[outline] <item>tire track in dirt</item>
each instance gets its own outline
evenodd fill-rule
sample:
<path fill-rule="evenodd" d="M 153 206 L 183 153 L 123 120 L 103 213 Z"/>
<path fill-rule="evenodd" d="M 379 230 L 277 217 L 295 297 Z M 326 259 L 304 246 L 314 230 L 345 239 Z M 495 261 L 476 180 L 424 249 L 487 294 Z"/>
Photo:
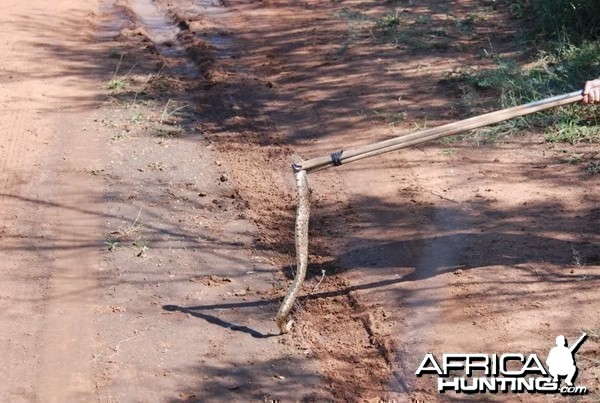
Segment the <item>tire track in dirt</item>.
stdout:
<path fill-rule="evenodd" d="M 45 164 L 47 173 L 39 179 L 47 183 L 55 183 L 52 187 L 41 190 L 38 194 L 38 198 L 52 204 L 45 209 L 45 214 L 50 214 L 48 238 L 46 242 L 47 252 L 41 252 L 41 258 L 46 259 L 50 275 L 48 283 L 47 307 L 44 323 L 43 353 L 41 366 L 40 395 L 48 397 L 47 401 L 59 402 L 73 399 L 81 401 L 88 401 L 94 398 L 95 387 L 93 379 L 92 366 L 94 339 L 93 318 L 96 299 L 97 275 L 102 228 L 101 216 L 104 191 L 103 186 L 98 186 L 82 168 L 95 163 L 104 153 L 102 139 L 96 134 L 88 134 L 72 123 L 87 120 L 87 114 L 74 114 L 55 123 L 58 132 L 72 134 L 60 138 L 59 149 L 67 150 L 64 160 L 57 155 Z"/>
<path fill-rule="evenodd" d="M 40 357 L 39 347 L 44 309 L 43 304 L 32 301 L 45 293 L 46 282 L 44 274 L 37 271 L 30 255 L 20 252 L 26 248 L 27 238 L 31 232 L 27 221 L 32 218 L 21 201 L 21 196 L 31 188 L 27 182 L 30 177 L 25 168 L 33 162 L 33 157 L 25 151 L 32 140 L 28 135 L 34 127 L 31 123 L 31 114 L 21 109 L 7 109 L 2 111 L 0 127 L 2 134 L 0 153 L 0 260 L 1 261 L 0 280 L 2 287 L 0 291 L 0 342 L 3 365 L 0 369 L 0 377 L 4 380 L 0 390 L 0 396 L 4 398 L 34 400 L 37 393 L 37 378 L 30 375 L 36 372 L 32 364 L 38 361 Z M 26 278 L 36 279 L 34 284 L 27 284 Z"/>
<path fill-rule="evenodd" d="M 3 134 L 4 138 L 0 160 L 2 164 L 0 168 L 3 177 L 0 185 L 0 203 L 5 203 L 8 195 L 12 193 L 18 178 L 17 169 L 20 165 L 24 150 L 28 141 L 25 123 L 30 120 L 31 114 L 20 110 L 5 110 L 0 112 L 2 117 L 7 116 L 8 120 L 0 124 L 0 130 Z"/>
<path fill-rule="evenodd" d="M 44 305 L 33 300 L 44 295 L 46 284 L 45 274 L 37 271 L 30 254 L 23 253 L 29 232 L 27 221 L 32 217 L 21 198 L 31 187 L 32 173 L 30 167 L 35 164 L 36 159 L 30 149 L 35 144 L 36 118 L 30 105 L 18 98 L 26 94 L 29 88 L 22 76 L 27 74 L 17 69 L 26 51 L 16 36 L 11 23 L 18 19 L 18 4 L 8 4 L 4 2 L 0 19 L 2 38 L 0 45 L 3 61 L 0 71 L 0 260 L 0 323 L 0 355 L 4 364 L 0 367 L 0 399 L 14 401 L 34 401 L 37 397 L 37 381 L 36 366 L 40 358 L 41 323 L 44 312 Z"/>
<path fill-rule="evenodd" d="M 91 401 L 94 395 L 90 362 L 93 337 L 91 303 L 97 257 L 99 226 L 96 205 L 101 190 L 81 173 L 81 168 L 102 153 L 93 136 L 82 128 L 97 88 L 93 58 L 97 49 L 90 41 L 88 19 L 96 2 L 57 1 L 52 3 L 21 4 L 4 2 L 1 15 L 3 38 L 0 49 L 9 48 L 0 76 L 0 97 L 4 102 L 0 124 L 2 135 L 0 141 L 0 214 L 4 228 L 0 228 L 2 267 L 0 274 L 3 286 L 0 295 L 2 328 L 0 334 L 2 360 L 0 396 L 8 401 Z"/>

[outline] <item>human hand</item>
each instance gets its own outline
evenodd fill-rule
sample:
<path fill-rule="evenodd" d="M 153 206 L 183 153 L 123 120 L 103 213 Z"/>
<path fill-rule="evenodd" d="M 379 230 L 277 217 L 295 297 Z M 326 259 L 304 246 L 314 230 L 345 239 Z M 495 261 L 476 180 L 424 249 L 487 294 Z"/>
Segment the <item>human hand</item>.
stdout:
<path fill-rule="evenodd" d="M 586 82 L 583 94 L 583 104 L 589 104 L 600 103 L 600 79 L 591 80 Z"/>

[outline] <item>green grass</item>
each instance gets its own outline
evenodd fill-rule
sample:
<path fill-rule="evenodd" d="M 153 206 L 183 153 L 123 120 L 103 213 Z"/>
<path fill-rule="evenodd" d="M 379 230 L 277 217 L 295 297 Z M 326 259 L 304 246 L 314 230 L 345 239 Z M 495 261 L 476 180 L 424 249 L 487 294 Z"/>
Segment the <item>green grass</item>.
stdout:
<path fill-rule="evenodd" d="M 592 174 L 596 174 L 600 173 L 600 162 L 591 162 L 588 164 L 587 171 L 588 173 Z"/>
<path fill-rule="evenodd" d="M 125 80 L 121 79 L 113 78 L 107 84 L 107 89 L 118 91 L 123 89 L 127 86 Z"/>
<path fill-rule="evenodd" d="M 141 207 L 137 216 L 130 226 L 121 228 L 115 231 L 109 233 L 110 237 L 104 241 L 108 251 L 115 251 L 119 249 L 123 246 L 130 245 L 135 251 L 135 255 L 138 257 L 143 257 L 144 253 L 148 251 L 149 247 L 147 242 L 142 235 L 139 234 L 142 228 L 142 224 L 138 223 L 142 211 Z"/>
<path fill-rule="evenodd" d="M 376 25 L 380 27 L 394 27 L 399 25 L 400 23 L 400 19 L 398 15 L 394 13 L 390 13 L 382 17 L 377 20 Z"/>
<path fill-rule="evenodd" d="M 594 143 L 600 141 L 600 130 L 596 125 L 596 121 L 592 125 L 580 121 L 577 111 L 573 111 L 572 116 L 568 116 L 563 120 L 557 122 L 552 125 L 550 130 L 545 134 L 546 141 L 550 143 L 569 143 L 573 145 L 583 142 Z"/>
<path fill-rule="evenodd" d="M 120 245 L 119 241 L 113 239 L 109 239 L 104 241 L 104 244 L 108 246 L 107 247 L 108 251 L 115 251 Z"/>
<path fill-rule="evenodd" d="M 584 88 L 585 81 L 600 76 L 600 42 L 590 41 L 577 46 L 566 43 L 555 43 L 555 47 L 552 51 L 544 50 L 539 52 L 536 59 L 525 69 L 512 60 L 496 59 L 496 68 L 484 71 L 460 70 L 446 74 L 442 81 L 462 93 L 463 104 L 467 105 L 465 114 L 475 114 L 484 110 L 505 108 Z M 487 132 L 497 135 L 499 131 L 509 135 L 527 129 L 536 128 L 545 131 L 546 140 L 550 142 L 567 142 L 573 144 L 581 142 L 596 142 L 600 140 L 600 131 L 597 124 L 600 120 L 600 109 L 595 106 L 585 106 L 580 104 L 568 106 L 510 121 L 493 128 L 486 128 Z"/>
<path fill-rule="evenodd" d="M 578 45 L 590 40 L 595 40 L 600 38 L 600 3 L 596 0 L 532 0 L 523 8 L 521 16 L 523 17 L 527 16 L 532 26 L 532 31 L 535 35 L 554 40 L 561 40 L 568 37 L 569 42 Z M 515 0 L 511 3 L 519 3 Z"/>
<path fill-rule="evenodd" d="M 600 0 L 504 0 L 504 9 L 521 22 L 521 28 L 514 38 L 514 47 L 521 52 L 515 60 L 498 56 L 491 48 L 481 55 L 494 61 L 496 67 L 485 71 L 464 69 L 448 73 L 442 81 L 455 89 L 462 98 L 452 107 L 457 114 L 465 117 L 522 104 L 581 89 L 586 81 L 600 76 Z M 414 0 L 387 0 L 389 10 L 375 17 L 351 7 L 343 7 L 334 14 L 347 23 L 348 31 L 337 53 L 341 54 L 361 38 L 372 38 L 378 42 L 392 44 L 399 49 L 412 52 L 426 51 L 460 50 L 467 46 L 462 39 L 477 39 L 492 6 L 465 15 L 451 16 L 449 8 L 443 12 L 450 18 L 436 19 L 425 13 L 416 12 L 412 7 L 419 3 Z M 579 104 L 550 110 L 477 130 L 476 137 L 478 142 L 494 142 L 498 137 L 530 131 L 543 132 L 547 141 L 553 143 L 600 142 L 600 132 L 597 125 L 600 119 L 600 107 Z M 391 119 L 390 125 L 398 123 L 400 119 Z"/>
<path fill-rule="evenodd" d="M 366 29 L 373 24 L 367 16 L 359 11 L 346 7 L 334 12 L 334 17 L 344 20 L 347 26 L 348 31 L 346 37 L 336 53 L 340 56 L 345 53 L 352 44 L 358 39 L 358 35 L 361 30 Z"/>
<path fill-rule="evenodd" d="M 463 32 L 463 30 L 473 30 L 474 26 L 484 19 L 478 14 L 471 14 L 463 20 L 450 19 L 446 22 L 433 21 L 430 15 L 424 14 L 405 13 L 403 9 L 397 8 L 377 17 L 372 17 L 360 11 L 348 7 L 344 7 L 334 13 L 334 17 L 344 20 L 348 27 L 348 32 L 337 53 L 342 54 L 360 37 L 370 37 L 380 42 L 393 44 L 396 48 L 414 51 L 445 50 L 453 47 L 460 48 L 464 44 L 453 42 L 451 32 Z M 400 1 L 392 2 L 409 7 L 414 5 L 414 1 Z"/>
<path fill-rule="evenodd" d="M 455 23 L 457 27 L 462 31 L 467 32 L 471 32 L 474 30 L 476 23 L 483 21 L 483 17 L 478 14 L 470 14 L 463 18 L 457 19 Z"/>
<path fill-rule="evenodd" d="M 523 27 L 520 40 L 527 38 L 526 43 L 531 43 L 530 48 L 525 50 L 533 55 L 525 67 L 512 60 L 502 59 L 493 54 L 486 55 L 496 61 L 496 67 L 486 71 L 472 71 L 465 69 L 446 74 L 442 81 L 456 89 L 462 96 L 460 111 L 468 116 L 486 110 L 506 108 L 551 96 L 582 89 L 586 81 L 600 76 L 600 0 L 532 0 L 528 2 L 508 0 L 508 8 L 514 17 L 521 19 Z M 495 127 L 483 129 L 480 133 L 493 137 L 499 134 L 512 134 L 527 129 L 543 130 L 547 141 L 553 143 L 565 142 L 573 144 L 600 141 L 600 131 L 597 125 L 600 119 L 600 108 L 580 105 L 568 106 L 510 121 Z M 471 25 L 478 21 L 479 16 L 474 14 L 456 22 L 461 29 L 468 31 Z"/>
<path fill-rule="evenodd" d="M 460 43 L 454 43 L 451 32 L 457 30 L 457 26 L 450 21 L 446 23 L 442 23 L 438 22 L 434 23 L 429 15 L 418 15 L 394 12 L 386 14 L 378 19 L 372 32 L 379 41 L 392 44 L 397 48 L 413 51 L 445 50 L 454 47 L 461 47 Z"/>

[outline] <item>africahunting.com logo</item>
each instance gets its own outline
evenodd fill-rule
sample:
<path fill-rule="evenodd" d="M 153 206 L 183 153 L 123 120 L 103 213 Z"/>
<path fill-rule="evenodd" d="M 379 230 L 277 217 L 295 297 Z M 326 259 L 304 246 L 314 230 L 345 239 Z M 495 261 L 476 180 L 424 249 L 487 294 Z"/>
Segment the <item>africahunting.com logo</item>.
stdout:
<path fill-rule="evenodd" d="M 443 354 L 440 361 L 431 353 L 426 354 L 416 372 L 417 378 L 426 375 L 437 375 L 437 390 L 441 393 L 452 391 L 459 393 L 553 393 L 559 393 L 565 395 L 582 395 L 588 392 L 586 386 L 578 386 L 574 384 L 578 372 L 575 360 L 575 354 L 587 337 L 585 333 L 569 347 L 564 336 L 556 336 L 556 344 L 550 351 L 544 365 L 536 354 L 525 355 L 521 353 L 489 354 Z M 561 385 L 563 377 L 565 385 Z"/>

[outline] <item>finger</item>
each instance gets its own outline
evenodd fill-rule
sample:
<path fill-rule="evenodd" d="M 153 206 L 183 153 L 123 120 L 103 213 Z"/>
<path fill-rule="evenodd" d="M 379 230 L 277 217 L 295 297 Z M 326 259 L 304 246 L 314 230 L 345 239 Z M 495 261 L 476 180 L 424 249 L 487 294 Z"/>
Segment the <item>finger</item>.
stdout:
<path fill-rule="evenodd" d="M 590 102 L 589 99 L 589 95 L 585 93 L 584 92 L 582 101 L 584 104 L 588 104 Z"/>
<path fill-rule="evenodd" d="M 594 79 L 596 80 L 591 80 L 586 82 L 584 89 L 584 94 L 589 93 L 592 89 L 596 87 L 600 87 L 600 79 Z"/>
<path fill-rule="evenodd" d="M 600 102 L 600 79 L 596 79 L 594 80 L 590 80 L 586 82 L 583 92 L 583 103 L 587 104 L 590 103 L 596 103 Z M 596 94 L 592 94 L 595 92 L 596 90 Z"/>

